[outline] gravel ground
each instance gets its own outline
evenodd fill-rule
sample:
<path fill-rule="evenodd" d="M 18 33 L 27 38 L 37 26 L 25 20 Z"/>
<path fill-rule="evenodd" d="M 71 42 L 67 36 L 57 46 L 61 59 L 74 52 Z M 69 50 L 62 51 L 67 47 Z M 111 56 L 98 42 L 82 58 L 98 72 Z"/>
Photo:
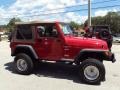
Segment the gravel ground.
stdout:
<path fill-rule="evenodd" d="M 1 41 L 3 42 L 0 42 L 0 90 L 97 90 L 95 89 L 100 90 L 120 90 L 120 45 L 113 45 L 113 50 L 112 50 L 115 54 L 117 59 L 116 63 L 108 62 L 104 62 L 106 70 L 106 81 L 103 82 L 99 85 L 90 85 L 84 84 L 79 81 L 77 77 L 77 73 L 75 70 L 76 67 L 70 66 L 71 65 L 58 64 L 42 63 L 38 69 L 33 72 L 33 74 L 27 76 L 23 75 L 16 74 L 14 70 L 12 60 L 13 62 L 13 57 L 10 56 L 10 53 L 9 42 L 5 41 Z"/>

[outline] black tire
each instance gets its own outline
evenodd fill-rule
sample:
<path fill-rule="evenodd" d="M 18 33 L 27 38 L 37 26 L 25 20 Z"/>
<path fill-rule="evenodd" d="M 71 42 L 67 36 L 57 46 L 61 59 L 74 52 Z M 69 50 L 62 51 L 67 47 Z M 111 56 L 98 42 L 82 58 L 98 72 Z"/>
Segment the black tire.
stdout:
<path fill-rule="evenodd" d="M 26 55 L 28 54 L 21 53 L 17 55 L 14 60 L 15 65 L 15 69 L 17 73 L 25 75 L 28 75 L 32 73 L 34 65 L 32 59 L 31 60 L 30 56 Z M 26 66 L 25 70 L 20 70 L 19 67 L 20 67 L 18 63 L 19 62 L 21 61 L 19 60 L 25 61 Z"/>
<path fill-rule="evenodd" d="M 104 40 L 109 40 L 110 34 L 110 32 L 106 30 L 103 30 L 99 32 L 99 37 Z"/>
<path fill-rule="evenodd" d="M 105 79 L 105 69 L 103 63 L 96 59 L 88 59 L 84 61 L 83 61 L 80 66 L 80 73 L 79 71 L 80 79 L 84 82 L 90 84 L 101 84 L 99 83 Z M 85 70 L 89 67 L 87 66 L 92 67 L 90 66 L 95 67 L 96 70 L 99 71 L 99 74 L 97 74 L 96 78 L 91 80 L 88 78 L 87 77 L 86 75 L 90 76 L 91 75 L 86 74 L 85 76 Z M 90 72 L 95 72 L 91 70 Z M 93 76 L 91 76 L 91 77 L 92 77 Z"/>

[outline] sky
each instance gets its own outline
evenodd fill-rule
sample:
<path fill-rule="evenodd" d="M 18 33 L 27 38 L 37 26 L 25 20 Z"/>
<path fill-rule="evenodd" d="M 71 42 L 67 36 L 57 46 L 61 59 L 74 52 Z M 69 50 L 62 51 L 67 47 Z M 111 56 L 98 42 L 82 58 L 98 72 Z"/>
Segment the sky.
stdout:
<path fill-rule="evenodd" d="M 10 19 L 14 17 L 19 18 L 23 21 L 38 21 L 42 20 L 47 21 L 62 21 L 67 22 L 74 21 L 80 23 L 84 23 L 84 22 L 88 17 L 88 12 L 87 8 L 88 0 L 0 0 L 0 25 L 6 24 L 8 23 Z M 92 9 L 91 13 L 92 17 L 99 16 L 105 16 L 109 11 L 113 11 L 116 12 L 120 10 L 120 6 L 104 8 L 99 8 L 101 7 L 112 6 L 116 5 L 120 5 L 120 0 L 91 0 L 91 7 L 94 8 L 98 8 L 96 9 Z M 75 12 L 67 12 L 69 11 L 77 11 Z M 50 14 L 52 13 L 57 13 L 59 14 Z M 66 12 L 64 13 L 59 13 L 60 12 Z M 105 1 L 109 1 L 110 2 L 105 2 Z M 76 7 L 71 7 L 71 6 L 75 6 Z M 65 7 L 69 7 L 70 8 L 65 8 Z"/>

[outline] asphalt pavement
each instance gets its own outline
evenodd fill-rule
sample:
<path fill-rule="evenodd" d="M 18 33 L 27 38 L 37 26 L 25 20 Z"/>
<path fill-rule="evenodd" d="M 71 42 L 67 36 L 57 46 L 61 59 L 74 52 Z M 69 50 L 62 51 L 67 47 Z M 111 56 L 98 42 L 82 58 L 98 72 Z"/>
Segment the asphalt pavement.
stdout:
<path fill-rule="evenodd" d="M 0 90 L 120 90 L 120 45 L 113 45 L 112 51 L 115 53 L 116 59 L 117 60 L 115 63 L 104 61 L 104 63 L 106 70 L 106 81 L 103 82 L 99 85 L 88 85 L 81 82 L 80 81 L 78 78 L 76 69 L 77 67 L 69 65 L 63 64 L 45 63 L 41 63 L 39 67 L 30 75 L 20 75 L 16 73 L 14 69 L 13 62 L 14 58 L 10 56 L 10 52 L 9 43 L 8 41 L 4 41 L 0 42 Z"/>

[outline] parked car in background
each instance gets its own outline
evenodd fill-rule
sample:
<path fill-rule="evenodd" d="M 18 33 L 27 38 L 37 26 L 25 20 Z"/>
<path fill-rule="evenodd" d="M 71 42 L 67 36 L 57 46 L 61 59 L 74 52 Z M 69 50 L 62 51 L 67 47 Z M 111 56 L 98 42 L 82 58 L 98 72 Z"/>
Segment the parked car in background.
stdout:
<path fill-rule="evenodd" d="M 87 33 L 86 31 L 87 36 L 93 38 L 94 37 L 98 39 L 100 39 L 106 41 L 109 49 L 111 50 L 113 38 L 112 35 L 110 28 L 110 26 L 108 25 L 94 25 L 96 26 L 91 26 L 91 28 L 88 28 Z"/>
<path fill-rule="evenodd" d="M 120 43 L 120 37 L 117 37 L 113 36 L 113 42 L 118 43 Z"/>
<path fill-rule="evenodd" d="M 8 41 L 10 42 L 12 38 L 12 36 L 14 33 L 14 31 L 10 32 L 8 34 Z"/>
<path fill-rule="evenodd" d="M 0 42 L 2 40 L 1 37 L 1 33 L 0 36 Z"/>
<path fill-rule="evenodd" d="M 8 33 L 8 41 L 11 41 L 12 36 L 11 33 L 12 32 Z"/>

